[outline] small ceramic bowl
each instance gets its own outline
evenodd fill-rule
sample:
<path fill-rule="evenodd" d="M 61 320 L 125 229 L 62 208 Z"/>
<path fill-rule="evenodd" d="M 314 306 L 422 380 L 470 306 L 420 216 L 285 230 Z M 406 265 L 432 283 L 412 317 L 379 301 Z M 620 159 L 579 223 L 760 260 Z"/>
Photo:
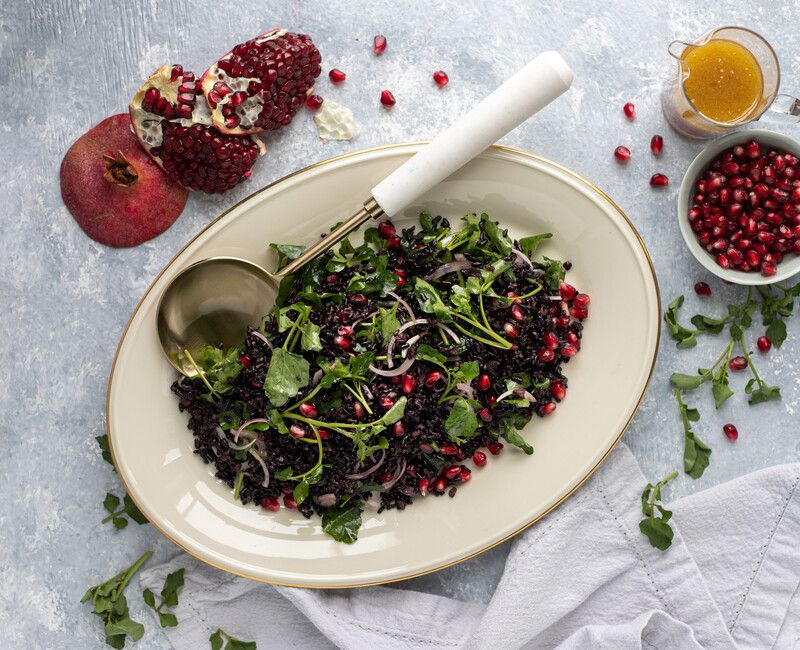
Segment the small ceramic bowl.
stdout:
<path fill-rule="evenodd" d="M 788 252 L 781 263 L 777 265 L 777 273 L 773 276 L 766 277 L 757 272 L 745 272 L 733 269 L 724 269 L 717 264 L 713 256 L 702 247 L 687 218 L 696 181 L 701 174 L 722 151 L 738 144 L 742 144 L 754 139 L 760 143 L 774 149 L 789 152 L 800 158 L 800 142 L 788 136 L 773 131 L 753 129 L 734 132 L 714 140 L 704 148 L 688 167 L 681 184 L 677 202 L 677 214 L 680 230 L 689 249 L 701 264 L 712 273 L 723 279 L 739 285 L 764 285 L 782 281 L 800 272 L 800 256 Z"/>

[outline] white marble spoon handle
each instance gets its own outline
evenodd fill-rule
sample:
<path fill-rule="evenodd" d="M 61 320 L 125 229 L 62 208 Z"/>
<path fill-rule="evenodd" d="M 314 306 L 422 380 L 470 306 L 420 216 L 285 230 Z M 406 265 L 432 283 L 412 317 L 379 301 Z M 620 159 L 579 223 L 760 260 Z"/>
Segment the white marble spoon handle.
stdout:
<path fill-rule="evenodd" d="M 449 176 L 488 147 L 566 91 L 572 83 L 574 73 L 558 52 L 550 51 L 537 56 L 465 115 L 460 118 L 425 147 L 371 190 L 372 196 L 386 215 L 393 218 L 427 191 Z"/>

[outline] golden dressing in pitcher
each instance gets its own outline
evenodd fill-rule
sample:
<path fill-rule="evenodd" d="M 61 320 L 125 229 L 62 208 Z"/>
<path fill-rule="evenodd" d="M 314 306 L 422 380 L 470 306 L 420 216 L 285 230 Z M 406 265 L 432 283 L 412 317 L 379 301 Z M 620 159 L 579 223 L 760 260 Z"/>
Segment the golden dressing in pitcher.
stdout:
<path fill-rule="evenodd" d="M 708 118 L 717 122 L 726 123 L 736 122 L 747 117 L 759 103 L 763 94 L 763 79 L 761 69 L 756 59 L 748 49 L 736 42 L 725 39 L 713 39 L 702 45 L 687 47 L 681 56 L 683 63 L 688 69 L 688 76 L 684 82 L 684 89 L 688 98 L 698 111 Z"/>

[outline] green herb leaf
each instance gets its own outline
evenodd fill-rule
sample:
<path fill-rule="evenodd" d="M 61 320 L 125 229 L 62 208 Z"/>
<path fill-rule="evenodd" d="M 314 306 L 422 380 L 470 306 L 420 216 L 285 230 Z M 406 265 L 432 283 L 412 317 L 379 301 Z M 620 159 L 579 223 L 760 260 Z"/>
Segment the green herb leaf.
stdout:
<path fill-rule="evenodd" d="M 266 395 L 274 405 L 280 407 L 297 394 L 300 389 L 308 385 L 310 379 L 309 374 L 310 366 L 307 360 L 301 356 L 292 353 L 282 348 L 276 348 L 273 352 L 265 380 L 264 387 Z"/>
<path fill-rule="evenodd" d="M 550 292 L 555 293 L 559 291 L 561 281 L 564 280 L 566 273 L 563 264 L 560 260 L 556 260 L 544 257 L 546 263 L 545 270 L 545 274 L 543 278 L 544 283 Z"/>
<path fill-rule="evenodd" d="M 224 631 L 220 628 L 211 634 L 209 638 L 211 650 L 256 650 L 256 643 L 251 641 L 243 641 L 232 636 Z"/>
<path fill-rule="evenodd" d="M 685 432 L 684 463 L 684 468 L 685 472 L 695 479 L 700 478 L 709 464 L 711 452 L 711 449 L 690 430 Z"/>
<path fill-rule="evenodd" d="M 451 410 L 445 423 L 445 430 L 450 438 L 456 442 L 460 443 L 473 436 L 478 427 L 478 421 L 473 409 L 467 401 L 462 397 L 458 397 L 453 402 Z"/>
<path fill-rule="evenodd" d="M 322 518 L 322 527 L 323 531 L 337 541 L 349 544 L 354 543 L 358 537 L 358 532 L 362 524 L 360 507 L 353 505 L 345 508 L 330 508 L 325 511 Z"/>
<path fill-rule="evenodd" d="M 670 303 L 664 315 L 664 319 L 668 326 L 672 338 L 677 341 L 677 347 L 683 349 L 694 347 L 697 343 L 696 334 L 696 330 L 690 330 L 682 326 L 678 322 L 678 310 L 682 307 L 684 300 L 684 296 L 679 296 Z"/>
<path fill-rule="evenodd" d="M 639 524 L 640 531 L 647 537 L 651 545 L 656 548 L 663 551 L 667 549 L 672 543 L 674 533 L 671 527 L 663 519 L 651 518 L 645 518 Z"/>
<path fill-rule="evenodd" d="M 765 402 L 780 399 L 781 397 L 780 388 L 776 386 L 769 386 L 762 382 L 755 382 L 755 380 L 751 380 L 747 385 L 745 392 L 751 396 L 748 402 L 750 405 L 754 405 Z M 757 387 L 753 388 L 754 382 Z"/>
<path fill-rule="evenodd" d="M 504 422 L 504 430 L 502 436 L 506 441 L 522 450 L 526 454 L 531 456 L 534 452 L 533 447 L 526 442 L 519 432 L 515 430 L 509 422 Z M 526 403 L 530 403 L 525 400 Z"/>
<path fill-rule="evenodd" d="M 180 592 L 184 585 L 184 574 L 185 570 L 181 568 L 167 576 L 161 592 L 161 597 L 165 605 L 169 607 L 174 607 L 178 605 L 178 597 Z"/>
<path fill-rule="evenodd" d="M 143 599 L 146 604 L 151 608 L 155 608 L 155 596 L 153 592 L 148 588 L 143 590 Z"/>
<path fill-rule="evenodd" d="M 278 253 L 278 261 L 277 268 L 280 269 L 284 267 L 288 262 L 297 258 L 305 250 L 305 246 L 301 245 L 282 244 L 272 243 L 269 246 Z"/>
<path fill-rule="evenodd" d="M 111 513 L 115 512 L 120 503 L 120 499 L 113 494 L 107 493 L 103 503 L 103 505 L 107 512 Z"/>
<path fill-rule="evenodd" d="M 123 507 L 124 511 L 130 518 L 138 524 L 141 525 L 149 523 L 148 519 L 141 513 L 130 497 L 126 494 L 123 500 Z"/>
<path fill-rule="evenodd" d="M 712 375 L 710 370 L 701 370 L 698 375 L 689 375 L 678 373 L 673 373 L 671 376 L 670 381 L 672 385 L 683 390 L 695 389 L 704 383 L 712 379 Z"/>
<path fill-rule="evenodd" d="M 307 481 L 302 480 L 293 488 L 293 497 L 298 506 L 305 502 L 309 494 L 310 487 Z"/>
<path fill-rule="evenodd" d="M 552 233 L 543 233 L 537 235 L 526 237 L 519 240 L 519 244 L 522 251 L 531 259 L 542 241 L 552 238 Z"/>
<path fill-rule="evenodd" d="M 427 344 L 422 344 L 417 347 L 415 356 L 418 361 L 426 361 L 447 369 L 446 365 L 447 357 L 443 354 L 429 345 Z"/>
<path fill-rule="evenodd" d="M 100 436 L 94 437 L 101 451 L 102 458 L 113 467 L 113 461 L 111 455 L 107 433 Z"/>
<path fill-rule="evenodd" d="M 403 417 L 407 403 L 407 398 L 404 396 L 397 400 L 393 405 L 382 417 L 378 422 L 385 425 L 389 425 L 394 424 L 399 421 Z"/>
<path fill-rule="evenodd" d="M 469 361 L 461 363 L 457 371 L 452 374 L 452 384 L 463 383 L 469 383 L 479 375 L 480 371 L 479 365 L 477 361 Z"/>
<path fill-rule="evenodd" d="M 322 346 L 320 336 L 320 327 L 309 320 L 300 326 L 301 338 L 301 348 L 305 351 L 322 351 Z"/>
<path fill-rule="evenodd" d="M 380 320 L 380 329 L 383 340 L 388 341 L 391 336 L 400 328 L 400 323 L 397 317 L 397 311 L 399 303 L 395 303 L 390 309 L 379 308 Z"/>
<path fill-rule="evenodd" d="M 441 322 L 447 323 L 452 322 L 450 310 L 442 300 L 435 288 L 429 283 L 418 276 L 415 280 L 415 294 L 422 310 L 427 313 L 432 314 Z"/>
<path fill-rule="evenodd" d="M 774 320 L 769 326 L 766 331 L 766 335 L 776 348 L 780 348 L 787 336 L 787 329 L 784 321 L 780 320 Z"/>
<path fill-rule="evenodd" d="M 159 621 L 162 628 L 171 627 L 176 627 L 178 624 L 178 620 L 176 616 L 172 613 L 166 612 L 159 612 Z"/>
<path fill-rule="evenodd" d="M 504 256 L 508 255 L 511 251 L 512 246 L 510 238 L 506 235 L 494 221 L 490 220 L 487 214 L 483 213 L 481 216 L 481 222 L 487 237 L 501 255 Z"/>
<path fill-rule="evenodd" d="M 660 550 L 665 550 L 671 545 L 673 538 L 673 532 L 668 523 L 673 513 L 665 508 L 660 504 L 662 488 L 677 476 L 677 472 L 673 472 L 654 486 L 648 482 L 642 494 L 642 513 L 646 516 L 639 524 L 640 531 L 648 538 L 651 545 Z"/>

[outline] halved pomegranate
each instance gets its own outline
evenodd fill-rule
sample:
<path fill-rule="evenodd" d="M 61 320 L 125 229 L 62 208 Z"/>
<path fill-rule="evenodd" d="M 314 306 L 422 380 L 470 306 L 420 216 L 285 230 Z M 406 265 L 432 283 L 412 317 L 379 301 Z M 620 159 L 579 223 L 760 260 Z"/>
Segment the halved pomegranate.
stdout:
<path fill-rule="evenodd" d="M 250 176 L 252 167 L 265 150 L 264 145 L 255 137 L 240 137 L 223 134 L 212 125 L 210 111 L 194 74 L 185 70 L 179 65 L 161 67 L 141 86 L 130 104 L 130 116 L 135 132 L 144 148 L 172 179 L 189 189 L 212 193 L 225 192 Z"/>
<path fill-rule="evenodd" d="M 252 134 L 277 129 L 288 124 L 313 89 L 314 81 L 321 71 L 321 55 L 308 35 L 290 33 L 284 29 L 274 29 L 236 46 L 210 67 L 201 78 L 202 90 L 211 109 L 212 122 L 221 132 L 234 135 Z"/>

